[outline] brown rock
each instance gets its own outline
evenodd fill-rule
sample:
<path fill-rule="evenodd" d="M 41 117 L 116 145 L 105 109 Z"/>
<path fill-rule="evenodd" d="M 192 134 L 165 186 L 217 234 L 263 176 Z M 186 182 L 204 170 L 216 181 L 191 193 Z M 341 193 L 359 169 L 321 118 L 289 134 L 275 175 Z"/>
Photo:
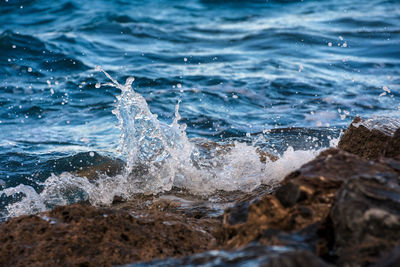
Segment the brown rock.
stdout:
<path fill-rule="evenodd" d="M 398 129 L 397 129 L 390 141 L 388 143 L 385 150 L 384 156 L 387 157 L 392 157 L 392 158 L 400 156 L 400 128 Z"/>
<path fill-rule="evenodd" d="M 370 177 L 378 176 L 384 173 L 392 175 L 398 175 L 398 173 L 384 162 L 370 162 L 362 159 L 355 155 L 335 149 L 331 149 L 321 153 L 316 159 L 304 165 L 298 170 L 287 176 L 282 182 L 282 186 L 271 195 L 266 195 L 259 200 L 250 205 L 248 209 L 241 209 L 248 214 L 236 214 L 235 217 L 247 218 L 239 223 L 231 224 L 229 219 L 231 215 L 228 210 L 226 211 L 223 229 L 220 238 L 225 246 L 229 248 L 236 248 L 255 240 L 260 240 L 265 229 L 279 229 L 287 232 L 300 231 L 313 224 L 316 232 L 319 225 L 327 220 L 336 192 L 344 182 L 352 178 L 357 178 L 361 176 Z M 322 254 L 327 252 L 327 248 L 316 248 Z M 240 208 L 235 210 L 240 213 Z M 323 237 L 328 239 L 331 237 Z"/>
<path fill-rule="evenodd" d="M 383 172 L 372 176 L 364 175 L 350 179 L 344 184 L 337 194 L 334 205 L 331 211 L 331 217 L 335 234 L 335 244 L 336 252 L 339 257 L 339 264 L 345 264 L 349 266 L 365 266 L 375 262 L 383 255 L 391 250 L 400 240 L 400 175 L 390 172 Z"/>
<path fill-rule="evenodd" d="M 0 266 L 57 266 L 61 265 L 94 266 L 109 266 L 159 258 L 183 256 L 215 248 L 215 239 L 211 233 L 218 225 L 218 221 L 212 220 L 203 220 L 185 219 L 177 215 L 159 212 L 131 213 L 121 210 L 101 208 L 79 205 L 74 205 L 63 207 L 57 207 L 52 211 L 34 216 L 23 216 L 11 219 L 0 225 Z"/>
<path fill-rule="evenodd" d="M 373 265 L 375 267 L 396 267 L 400 266 L 400 245 L 398 245 L 388 254 L 381 258 L 378 262 Z"/>
<path fill-rule="evenodd" d="M 122 160 L 109 158 L 95 153 L 91 164 L 80 168 L 80 170 L 76 172 L 77 175 L 81 177 L 85 177 L 90 180 L 98 179 L 99 175 L 104 174 L 110 176 L 114 176 L 119 173 L 121 173 L 124 167 L 124 163 Z"/>
<path fill-rule="evenodd" d="M 391 156 L 400 154 L 400 149 L 399 132 L 396 136 L 395 140 L 392 140 L 396 130 L 400 128 L 400 122 L 397 120 L 383 117 L 379 118 L 365 119 L 358 117 L 356 117 L 345 132 L 339 141 L 338 148 L 357 155 L 365 159 L 376 159 L 384 155 Z"/>

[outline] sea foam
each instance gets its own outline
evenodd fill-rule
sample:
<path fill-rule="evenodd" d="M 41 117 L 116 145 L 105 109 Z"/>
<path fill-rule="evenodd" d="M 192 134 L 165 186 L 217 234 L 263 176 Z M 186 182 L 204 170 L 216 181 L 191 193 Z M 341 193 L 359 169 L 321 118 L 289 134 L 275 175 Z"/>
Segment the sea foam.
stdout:
<path fill-rule="evenodd" d="M 102 71 L 112 82 L 97 86 L 112 86 L 121 90 L 116 106 L 113 112 L 119 120 L 119 127 L 121 134 L 119 145 L 119 151 L 126 164 L 123 172 L 114 176 L 100 175 L 96 180 L 89 180 L 85 177 L 81 177 L 73 173 L 66 172 L 59 175 L 52 174 L 42 185 L 43 190 L 39 192 L 29 185 L 20 185 L 0 191 L 7 196 L 18 196 L 17 200 L 7 206 L 2 218 L 17 216 L 44 211 L 60 205 L 65 205 L 87 200 L 93 205 L 101 206 L 110 205 L 116 196 L 129 200 L 138 193 L 155 194 L 168 191 L 175 187 L 184 189 L 194 194 L 210 196 L 218 190 L 229 191 L 239 190 L 247 192 L 251 191 L 262 184 L 275 185 L 289 173 L 315 157 L 320 150 L 301 150 L 295 151 L 291 146 L 276 160 L 272 160 L 267 157 L 265 161 L 261 162 L 259 148 L 248 143 L 234 142 L 227 144 L 218 144 L 203 139 L 203 144 L 209 142 L 213 147 L 204 152 L 198 142 L 189 139 L 185 133 L 186 125 L 179 123 L 180 117 L 179 110 L 180 100 L 176 106 L 175 118 L 171 124 L 162 123 L 150 110 L 145 99 L 132 89 L 133 77 L 128 78 L 125 84 L 121 84 L 98 66 L 95 70 Z"/>

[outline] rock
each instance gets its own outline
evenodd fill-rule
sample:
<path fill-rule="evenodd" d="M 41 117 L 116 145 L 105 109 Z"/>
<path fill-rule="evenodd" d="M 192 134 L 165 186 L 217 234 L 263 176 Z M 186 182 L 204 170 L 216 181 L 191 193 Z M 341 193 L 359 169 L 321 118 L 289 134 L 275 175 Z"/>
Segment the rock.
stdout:
<path fill-rule="evenodd" d="M 309 231 L 309 236 L 317 236 L 317 232 L 324 233 L 324 236 L 313 239 L 315 249 L 320 256 L 329 252 L 329 247 L 333 238 L 330 234 L 329 227 L 325 227 L 335 198 L 335 194 L 347 180 L 362 177 L 378 177 L 383 174 L 395 177 L 399 172 L 390 166 L 387 161 L 373 162 L 362 159 L 356 155 L 335 149 L 331 149 L 321 153 L 318 157 L 287 176 L 281 183 L 281 187 L 272 194 L 265 195 L 260 199 L 249 205 L 248 209 L 238 209 L 232 208 L 224 213 L 224 224 L 219 237 L 220 242 L 227 248 L 237 248 L 256 240 L 261 240 L 266 229 L 276 229 L 290 233 L 298 233 L 310 226 L 315 232 Z M 246 218 L 238 223 L 232 223 L 230 210 L 236 210 L 235 218 Z"/>
<path fill-rule="evenodd" d="M 384 156 L 387 157 L 392 157 L 390 158 L 399 157 L 400 155 L 400 128 L 398 129 L 397 129 L 392 138 L 388 143 L 388 144 L 385 150 Z"/>
<path fill-rule="evenodd" d="M 160 266 L 164 267 L 171 266 L 208 266 L 212 267 L 223 266 L 252 266 L 275 267 L 279 267 L 283 266 L 288 267 L 325 267 L 330 266 L 318 257 L 307 251 L 287 249 L 280 247 L 273 247 L 258 245 L 250 245 L 235 251 L 212 251 L 194 255 L 178 259 L 174 259 L 158 260 L 145 263 L 128 265 L 127 267 L 135 267 Z"/>
<path fill-rule="evenodd" d="M 147 261 L 155 258 L 159 258 L 183 256 L 215 248 L 215 239 L 211 233 L 218 225 L 218 221 L 186 219 L 173 214 L 157 212 L 135 213 L 120 210 L 105 208 L 98 208 L 76 204 L 71 206 L 58 207 L 49 212 L 36 215 L 23 216 L 9 220 L 0 225 L 0 266 L 31 266 L 35 265 L 56 266 L 61 263 L 68 266 L 72 265 L 85 266 L 107 266 L 131 263 L 137 261 Z"/>
<path fill-rule="evenodd" d="M 338 192 L 330 215 L 332 220 L 335 234 L 335 246 L 336 252 L 339 257 L 339 264 L 345 264 L 349 266 L 365 266 L 375 262 L 383 255 L 391 250 L 400 240 L 400 175 L 393 173 L 384 172 L 373 175 L 361 175 L 356 178 L 352 178 L 347 181 Z"/>
<path fill-rule="evenodd" d="M 111 158 L 92 152 L 93 154 L 91 164 L 87 164 L 86 166 L 81 167 L 79 171 L 76 171 L 76 175 L 81 177 L 85 177 L 90 180 L 94 180 L 98 178 L 102 174 L 110 176 L 114 176 L 122 172 L 125 163 L 119 159 L 115 159 Z"/>
<path fill-rule="evenodd" d="M 400 245 L 398 245 L 387 255 L 383 257 L 375 264 L 374 263 L 374 267 L 395 267 L 400 266 Z"/>
<path fill-rule="evenodd" d="M 281 186 L 276 190 L 274 194 L 275 196 L 284 207 L 291 207 L 298 203 L 301 199 L 305 197 L 305 192 L 301 190 L 299 186 L 294 183 L 289 182 Z"/>
<path fill-rule="evenodd" d="M 358 117 L 356 117 L 345 132 L 339 141 L 338 148 L 357 155 L 365 159 L 376 159 L 384 155 L 389 156 L 400 155 L 400 139 L 399 135 L 400 125 L 400 120 L 383 117 L 377 117 L 369 119 L 365 119 Z M 396 130 L 397 130 L 397 134 L 395 135 Z"/>

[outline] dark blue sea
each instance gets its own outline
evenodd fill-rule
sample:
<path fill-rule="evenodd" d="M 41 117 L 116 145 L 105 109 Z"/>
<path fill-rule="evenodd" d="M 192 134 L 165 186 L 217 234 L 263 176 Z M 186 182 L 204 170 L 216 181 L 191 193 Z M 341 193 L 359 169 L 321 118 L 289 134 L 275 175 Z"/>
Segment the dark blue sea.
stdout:
<path fill-rule="evenodd" d="M 260 184 L 279 180 L 289 171 L 311 158 L 321 149 L 334 145 L 340 133 L 356 115 L 367 117 L 378 116 L 400 117 L 400 2 L 396 0 L 344 1 L 283 0 L 279 1 L 203 0 L 172 1 L 40 0 L 0 0 L 0 213 L 2 218 L 45 210 L 54 206 L 84 200 L 96 205 L 108 205 L 116 195 L 128 199 L 136 193 L 155 193 L 168 191 L 173 187 L 184 188 L 196 194 L 208 195 L 217 190 L 239 190 L 250 191 Z M 124 165 L 118 174 L 104 174 L 96 181 L 89 180 L 80 171 L 105 163 Z M 259 149 L 271 152 L 281 158 L 275 163 L 254 163 Z M 231 146 L 235 147 L 222 153 L 218 151 Z"/>

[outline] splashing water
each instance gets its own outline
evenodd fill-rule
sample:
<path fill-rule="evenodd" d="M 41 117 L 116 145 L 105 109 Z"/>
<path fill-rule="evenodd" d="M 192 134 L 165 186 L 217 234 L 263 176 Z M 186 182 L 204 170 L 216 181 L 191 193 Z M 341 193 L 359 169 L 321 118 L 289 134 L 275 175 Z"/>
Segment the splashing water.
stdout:
<path fill-rule="evenodd" d="M 44 189 L 39 193 L 32 187 L 28 185 L 20 185 L 0 191 L 0 195 L 4 193 L 7 197 L 16 196 L 17 200 L 7 206 L 2 218 L 17 216 L 44 211 L 59 205 L 65 205 L 82 201 L 88 201 L 93 205 L 110 205 L 116 195 L 128 200 L 138 193 L 153 194 L 170 190 L 174 186 L 179 188 L 186 189 L 195 194 L 210 195 L 217 190 L 231 191 L 236 190 L 251 191 L 261 184 L 274 184 L 278 182 L 289 173 L 315 157 L 319 151 L 315 150 L 303 151 L 295 151 L 290 146 L 279 159 L 274 162 L 268 158 L 262 163 L 257 147 L 244 143 L 236 142 L 222 145 L 205 140 L 196 142 L 188 139 L 185 131 L 186 125 L 180 125 L 179 100 L 175 108 L 175 118 L 170 125 L 160 122 L 155 114 L 152 114 L 145 99 L 131 88 L 135 78 L 129 77 L 124 85 L 119 83 L 100 67 L 95 69 L 104 73 L 112 82 L 102 85 L 115 87 L 121 90 L 121 95 L 117 96 L 118 103 L 113 111 L 119 121 L 119 127 L 121 131 L 119 150 L 126 163 L 124 172 L 112 177 L 105 175 L 99 175 L 98 179 L 90 181 L 86 178 L 70 173 L 63 173 L 59 175 L 51 175 L 45 182 L 41 184 Z M 103 86 L 97 83 L 96 87 Z"/>

